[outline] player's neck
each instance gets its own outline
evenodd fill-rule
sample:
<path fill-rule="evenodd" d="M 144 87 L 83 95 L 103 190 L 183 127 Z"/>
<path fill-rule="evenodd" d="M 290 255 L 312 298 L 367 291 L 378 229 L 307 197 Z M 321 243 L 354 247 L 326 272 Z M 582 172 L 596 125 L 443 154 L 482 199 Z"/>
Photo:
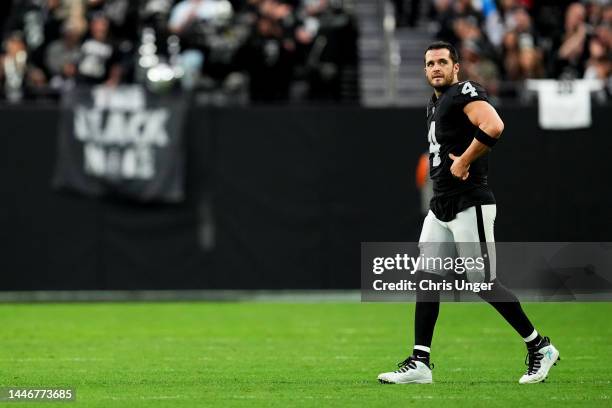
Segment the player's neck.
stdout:
<path fill-rule="evenodd" d="M 439 88 L 434 88 L 434 93 L 436 97 L 436 99 L 440 97 L 445 91 L 455 84 L 459 82 L 457 78 L 455 78 L 452 83 L 447 86 L 446 86 Z"/>

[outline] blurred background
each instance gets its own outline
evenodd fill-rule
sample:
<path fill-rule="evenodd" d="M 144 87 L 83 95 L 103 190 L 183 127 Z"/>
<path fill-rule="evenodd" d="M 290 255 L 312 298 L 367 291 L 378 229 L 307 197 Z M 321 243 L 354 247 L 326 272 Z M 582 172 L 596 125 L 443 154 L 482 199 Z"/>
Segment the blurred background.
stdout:
<path fill-rule="evenodd" d="M 612 239 L 610 176 L 612 69 L 612 5 L 610 1 L 490 0 L 16 0 L 0 2 L 0 124 L 0 181 L 2 200 L 0 243 L 0 291 L 186 289 L 355 289 L 359 287 L 360 244 L 369 241 L 417 241 L 427 200 L 425 105 L 431 93 L 422 73 L 424 48 L 436 38 L 454 43 L 461 55 L 461 78 L 481 82 L 507 125 L 503 140 L 492 154 L 490 180 L 498 201 L 497 241 L 604 241 Z M 91 88 L 115 91 L 115 107 L 133 100 L 122 89 L 140 89 L 147 105 L 166 115 L 172 125 L 156 132 L 172 142 L 144 152 L 135 162 L 147 171 L 126 170 L 127 145 L 141 146 L 143 142 L 122 140 L 121 132 L 129 132 L 133 112 L 117 122 L 98 92 L 88 100 L 74 96 Z M 133 133 L 141 136 L 156 116 L 144 118 Z M 111 172 L 116 160 L 124 164 L 121 171 Z M 89 142 L 84 151 L 74 141 Z"/>
<path fill-rule="evenodd" d="M 3 100 L 14 103 L 26 101 L 44 102 L 52 100 L 75 83 L 116 85 L 122 83 L 139 83 L 161 88 L 166 82 L 179 81 L 184 89 L 198 91 L 202 104 L 213 100 L 218 104 L 332 102 L 349 104 L 421 106 L 429 91 L 422 77 L 422 50 L 434 39 L 449 41 L 461 52 L 463 77 L 482 83 L 496 101 L 525 101 L 523 80 L 542 78 L 567 79 L 599 79 L 607 82 L 600 99 L 610 95 L 610 53 L 612 45 L 612 6 L 608 0 L 567 1 L 527 0 L 158 0 L 16 0 L 2 2 L 0 26 L 3 38 L 1 75 Z M 173 74 L 163 75 L 169 67 Z"/>

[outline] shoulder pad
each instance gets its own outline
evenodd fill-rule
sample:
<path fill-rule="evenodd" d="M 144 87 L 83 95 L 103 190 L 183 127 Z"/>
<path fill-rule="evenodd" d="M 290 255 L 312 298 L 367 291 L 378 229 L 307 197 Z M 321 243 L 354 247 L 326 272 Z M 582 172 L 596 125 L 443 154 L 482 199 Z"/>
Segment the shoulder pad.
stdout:
<path fill-rule="evenodd" d="M 468 81 L 463 81 L 456 84 L 453 95 L 453 99 L 454 103 L 459 105 L 462 107 L 473 101 L 479 100 L 488 101 L 488 96 L 483 86 L 478 83 L 474 81 L 466 80 Z"/>

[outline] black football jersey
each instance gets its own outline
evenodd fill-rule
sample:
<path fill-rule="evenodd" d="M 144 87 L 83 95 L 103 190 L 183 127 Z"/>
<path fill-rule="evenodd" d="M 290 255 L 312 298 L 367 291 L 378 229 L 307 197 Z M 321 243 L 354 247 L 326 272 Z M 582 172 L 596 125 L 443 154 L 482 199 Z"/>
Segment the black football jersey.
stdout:
<path fill-rule="evenodd" d="M 463 81 L 452 85 L 448 88 L 437 98 L 433 95 L 427 107 L 427 127 L 428 131 L 430 176 L 433 182 L 434 196 L 430 204 L 432 210 L 437 217 L 443 221 L 451 221 L 457 213 L 473 205 L 495 203 L 494 198 L 487 182 L 488 164 L 488 154 L 483 155 L 470 164 L 468 180 L 463 181 L 452 176 L 450 169 L 453 161 L 449 156 L 450 152 L 459 157 L 472 142 L 478 128 L 472 124 L 463 110 L 468 103 L 479 100 L 488 101 L 484 88 L 478 83 L 471 81 Z"/>

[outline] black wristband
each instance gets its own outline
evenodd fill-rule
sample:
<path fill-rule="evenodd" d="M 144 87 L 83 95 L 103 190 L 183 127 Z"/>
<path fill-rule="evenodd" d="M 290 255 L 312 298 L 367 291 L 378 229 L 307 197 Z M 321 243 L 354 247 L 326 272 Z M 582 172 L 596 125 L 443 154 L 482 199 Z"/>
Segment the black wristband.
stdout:
<path fill-rule="evenodd" d="M 490 148 L 491 148 L 497 143 L 498 139 L 490 136 L 483 131 L 479 128 L 476 133 L 474 137 L 475 139 L 484 144 Z"/>

